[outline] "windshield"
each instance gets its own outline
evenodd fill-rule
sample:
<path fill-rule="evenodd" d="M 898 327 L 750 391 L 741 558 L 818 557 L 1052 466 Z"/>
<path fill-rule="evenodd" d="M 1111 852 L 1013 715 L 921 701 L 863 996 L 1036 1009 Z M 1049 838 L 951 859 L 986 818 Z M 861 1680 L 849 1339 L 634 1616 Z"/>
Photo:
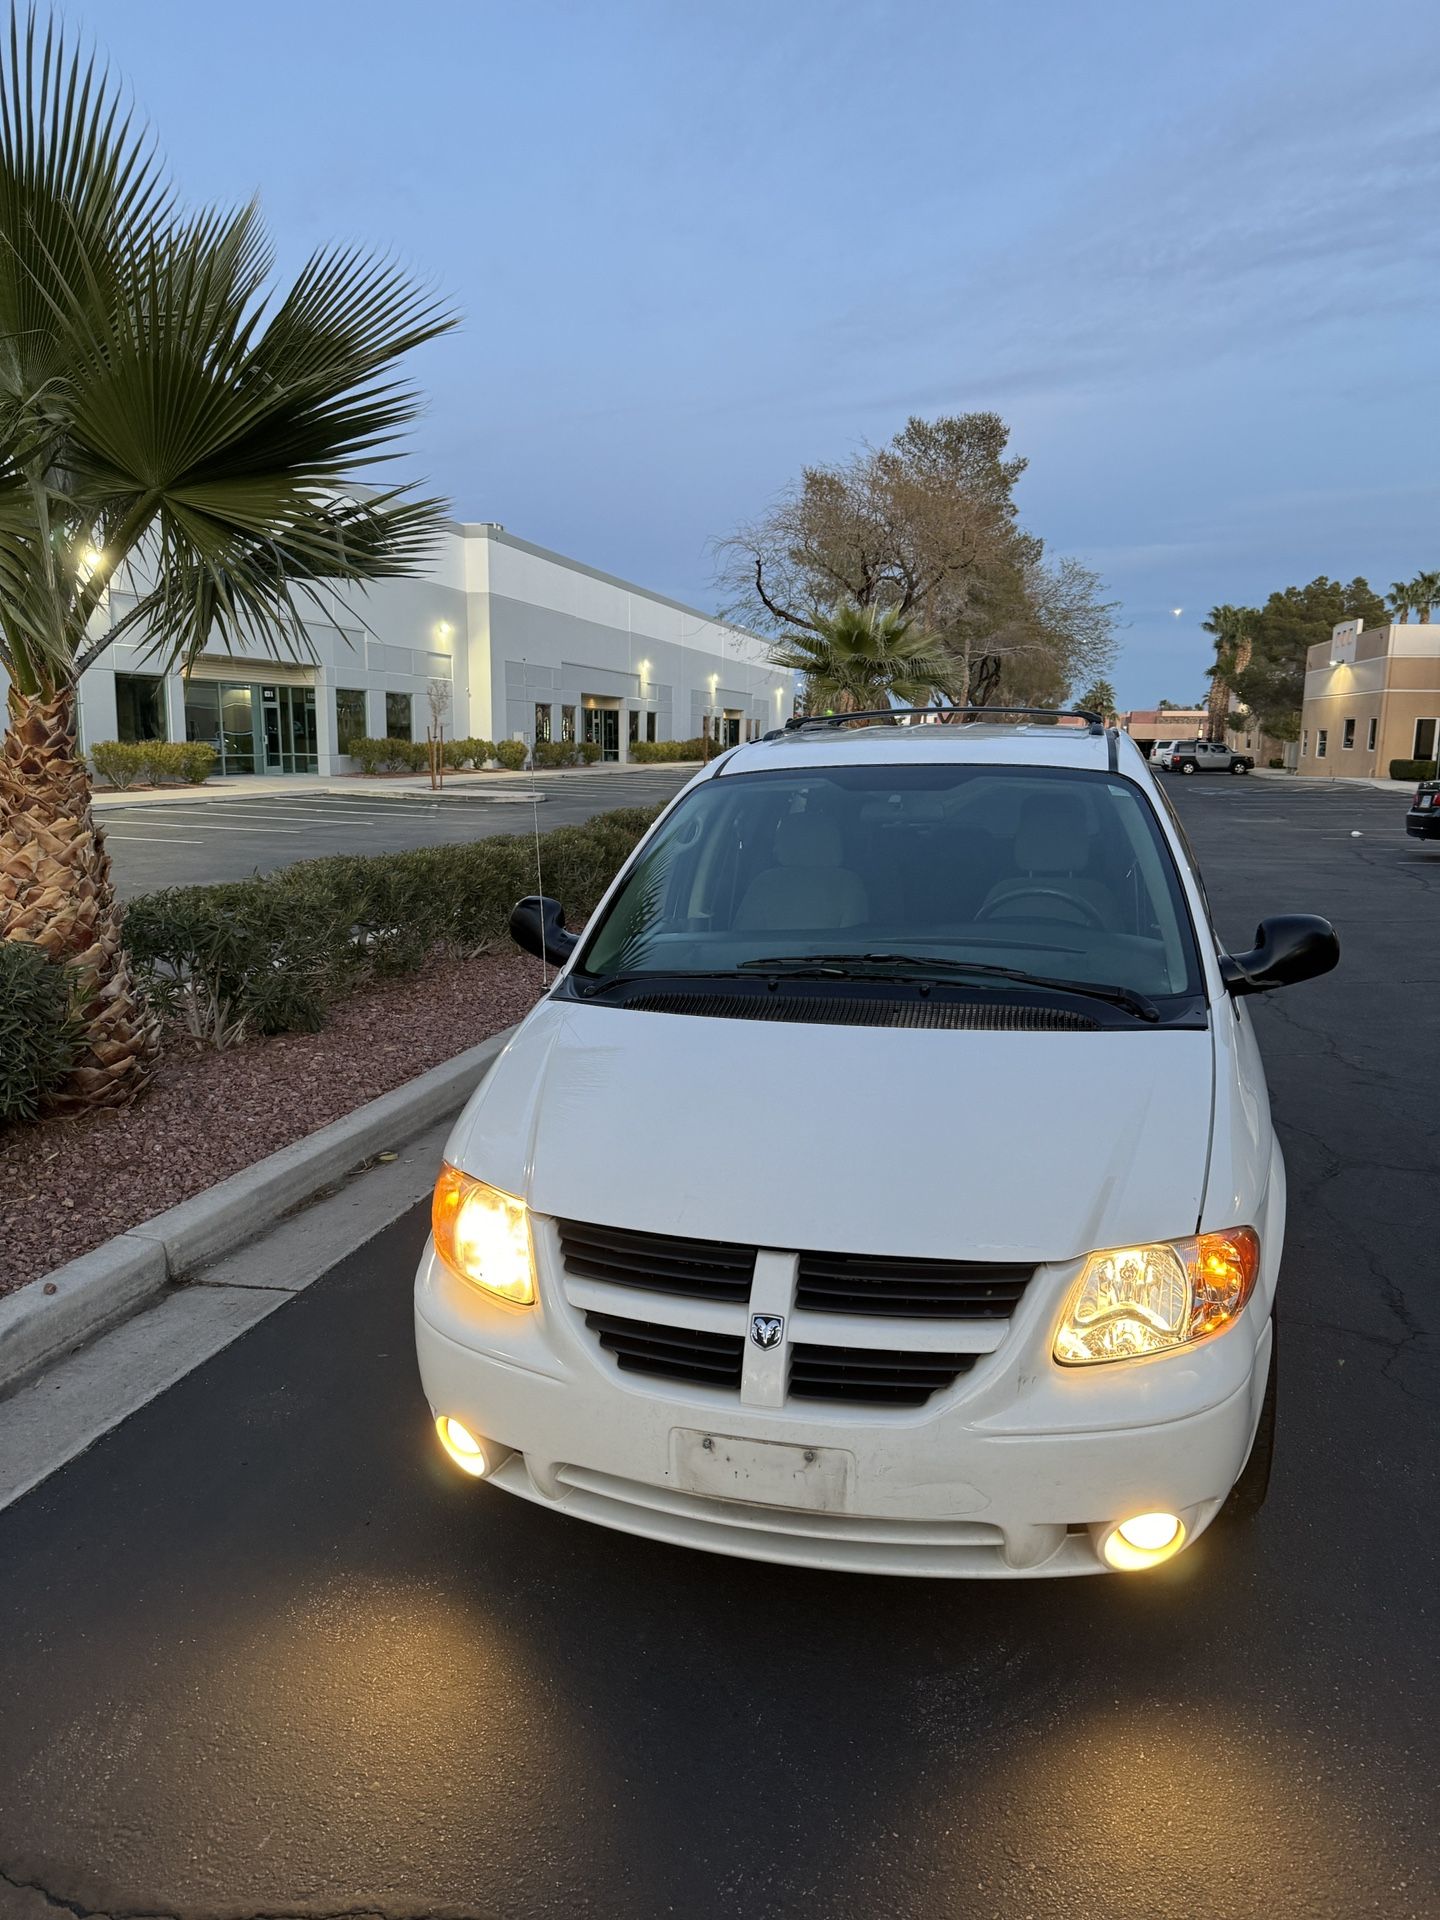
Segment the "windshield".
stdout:
<path fill-rule="evenodd" d="M 869 970 L 923 978 L 928 960 L 936 978 L 991 967 L 1123 990 L 1157 1001 L 1201 991 L 1193 933 L 1171 854 L 1144 794 L 1127 779 L 1083 770 L 943 764 L 905 765 L 805 767 L 711 778 L 688 795 L 664 823 L 587 939 L 575 973 L 581 982 L 629 974 L 741 973 L 770 963 L 778 972 L 810 960 L 838 968 L 849 958 Z"/>

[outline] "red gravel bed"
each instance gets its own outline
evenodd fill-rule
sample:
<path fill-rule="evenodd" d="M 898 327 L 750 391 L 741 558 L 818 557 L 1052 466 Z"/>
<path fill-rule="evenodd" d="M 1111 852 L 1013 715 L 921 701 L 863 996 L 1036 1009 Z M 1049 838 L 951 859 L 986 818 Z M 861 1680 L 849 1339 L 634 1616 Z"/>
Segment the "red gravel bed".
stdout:
<path fill-rule="evenodd" d="M 508 948 L 467 961 L 435 960 L 418 974 L 363 989 L 331 1008 L 327 1026 L 317 1034 L 280 1034 L 219 1053 L 180 1039 L 167 1043 L 150 1091 L 130 1109 L 0 1131 L 0 1293 L 10 1291 L 322 1127 L 524 1017 L 540 993 L 539 961 Z"/>

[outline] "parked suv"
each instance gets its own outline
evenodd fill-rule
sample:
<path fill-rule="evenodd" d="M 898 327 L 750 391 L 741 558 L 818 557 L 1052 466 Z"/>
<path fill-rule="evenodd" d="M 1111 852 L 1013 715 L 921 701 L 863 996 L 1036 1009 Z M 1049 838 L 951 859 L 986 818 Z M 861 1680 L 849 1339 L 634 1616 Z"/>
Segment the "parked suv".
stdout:
<path fill-rule="evenodd" d="M 1440 838 L 1440 781 L 1430 779 L 1419 784 L 1406 817 L 1407 834 L 1424 840 Z"/>
<path fill-rule="evenodd" d="M 638 846 L 580 936 L 566 931 L 562 903 L 540 895 L 518 903 L 511 931 L 561 970 L 505 1049 L 449 1136 L 414 1301 L 420 1373 L 440 1442 L 457 1468 L 560 1514 L 720 1554 L 877 1574 L 1037 1577 L 1151 1567 L 1184 1548 L 1222 1511 L 1253 1512 L 1268 1480 L 1276 1407 L 1273 1309 L 1284 1229 L 1285 1176 L 1246 998 L 1328 970 L 1339 956 L 1329 924 L 1303 915 L 1264 921 L 1248 953 L 1221 952 L 1181 834 L 1137 747 L 1100 726 L 1001 724 L 989 709 L 984 724 L 808 724 L 725 753 L 691 781 Z"/>
<path fill-rule="evenodd" d="M 1190 775 L 1200 772 L 1214 771 L 1244 774 L 1253 770 L 1253 757 L 1237 752 L 1224 743 L 1198 740 L 1172 742 L 1165 765 L 1171 770 Z"/>

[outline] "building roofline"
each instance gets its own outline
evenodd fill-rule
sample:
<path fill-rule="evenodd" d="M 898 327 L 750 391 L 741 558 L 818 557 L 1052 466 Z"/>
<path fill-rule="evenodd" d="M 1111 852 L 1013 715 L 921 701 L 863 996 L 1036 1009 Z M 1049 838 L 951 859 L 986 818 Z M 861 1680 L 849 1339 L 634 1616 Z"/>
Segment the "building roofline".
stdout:
<path fill-rule="evenodd" d="M 763 645 L 768 645 L 765 637 L 724 618 L 594 567 L 510 533 L 499 523 L 455 523 L 456 530 L 464 538 L 486 538 L 692 617 Z"/>

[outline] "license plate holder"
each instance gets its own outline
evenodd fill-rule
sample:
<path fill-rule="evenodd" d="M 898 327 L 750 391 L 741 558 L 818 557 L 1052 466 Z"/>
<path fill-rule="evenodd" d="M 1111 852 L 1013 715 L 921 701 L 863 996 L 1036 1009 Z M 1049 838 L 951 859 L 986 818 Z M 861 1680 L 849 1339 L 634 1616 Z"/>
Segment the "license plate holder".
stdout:
<path fill-rule="evenodd" d="M 672 1475 L 678 1489 L 704 1497 L 818 1512 L 846 1510 L 850 1497 L 855 1459 L 848 1450 L 739 1438 L 701 1430 L 675 1429 L 671 1434 Z"/>

